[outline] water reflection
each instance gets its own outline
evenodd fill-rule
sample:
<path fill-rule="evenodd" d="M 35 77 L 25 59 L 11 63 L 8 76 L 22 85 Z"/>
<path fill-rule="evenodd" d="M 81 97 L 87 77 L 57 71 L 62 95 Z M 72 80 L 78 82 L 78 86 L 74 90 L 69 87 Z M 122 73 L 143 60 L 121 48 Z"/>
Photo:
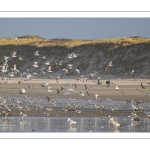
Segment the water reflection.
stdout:
<path fill-rule="evenodd" d="M 77 125 L 70 125 L 67 120 L 69 118 L 65 117 L 26 117 L 24 120 L 20 117 L 7 117 L 5 120 L 2 116 L 0 119 L 0 131 L 3 132 L 150 132 L 150 126 L 149 119 L 147 118 L 140 118 L 140 122 L 135 122 L 135 121 L 127 117 L 114 117 L 114 121 L 118 121 L 121 125 L 120 127 L 114 127 L 110 122 L 109 118 L 105 117 L 74 117 L 70 118 L 77 122 Z"/>

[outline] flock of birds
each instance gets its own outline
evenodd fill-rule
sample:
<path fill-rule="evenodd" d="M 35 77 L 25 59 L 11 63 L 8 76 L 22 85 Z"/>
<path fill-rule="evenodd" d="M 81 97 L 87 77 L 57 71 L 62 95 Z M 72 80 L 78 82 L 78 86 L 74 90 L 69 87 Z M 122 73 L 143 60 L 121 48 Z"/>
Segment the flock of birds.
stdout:
<path fill-rule="evenodd" d="M 18 93 L 23 96 L 29 101 L 28 106 L 27 104 L 23 104 L 23 101 L 16 100 L 15 98 L 12 98 L 8 100 L 4 99 L 4 97 L 0 97 L 0 108 L 2 108 L 2 112 L 1 113 L 5 118 L 5 120 L 7 116 L 11 115 L 11 109 L 16 108 L 20 111 L 20 115 L 24 120 L 28 114 L 25 113 L 30 112 L 32 108 L 37 109 L 44 109 L 48 112 L 43 111 L 45 116 L 49 116 L 48 110 L 49 111 L 53 111 L 53 108 L 50 108 L 42 106 L 40 99 L 39 101 L 40 105 L 34 105 L 34 103 L 33 99 L 26 96 L 23 94 L 27 93 L 26 88 L 21 88 Z M 29 68 L 25 70 L 27 71 L 21 72 L 17 67 L 15 63 L 13 67 L 14 68 L 7 68 L 9 67 L 8 62 L 9 61 L 13 59 L 18 59 L 16 60 L 21 61 L 24 59 L 20 56 L 17 56 L 17 52 L 13 51 L 10 56 L 4 56 L 4 60 L 2 65 L 0 65 L 0 68 L 3 75 L 2 80 L 6 80 L 9 78 L 12 79 L 16 76 L 19 78 L 18 84 L 23 84 L 22 79 L 24 79 L 24 81 L 30 81 L 34 79 L 34 75 L 39 74 L 35 72 L 33 74 L 31 73 Z M 93 88 L 87 86 L 87 81 L 90 80 L 94 83 L 101 86 L 102 82 L 101 78 L 96 71 L 90 72 L 88 73 L 88 77 L 85 77 L 85 75 L 82 75 L 80 70 L 77 67 L 73 70 L 75 71 L 77 76 L 74 79 L 80 82 L 84 82 L 84 89 L 82 89 L 79 93 L 83 100 L 85 100 L 85 92 L 87 96 L 93 96 L 95 100 L 99 100 L 100 102 L 99 96 L 101 96 L 96 93 L 90 93 L 90 88 Z M 59 84 L 59 80 L 64 76 L 69 78 L 71 76 L 70 72 L 73 68 L 74 64 L 67 64 L 66 68 L 63 68 L 61 74 L 56 76 L 55 77 L 50 75 L 53 72 L 51 64 L 46 58 L 46 56 L 40 56 L 39 52 L 38 50 L 33 53 L 33 54 L 36 58 L 39 57 L 43 60 L 46 67 L 41 69 L 38 63 L 39 62 L 33 62 L 32 67 L 35 68 L 40 68 L 40 73 L 46 75 L 44 74 L 49 74 L 48 78 L 55 79 L 57 85 Z M 66 90 L 68 91 L 63 95 L 67 95 L 70 102 L 74 102 L 73 104 L 74 108 L 72 108 L 72 103 L 68 103 L 67 105 L 67 109 L 63 107 L 63 111 L 76 111 L 77 113 L 81 113 L 83 105 L 77 104 L 77 100 L 71 97 L 73 92 L 77 89 L 79 89 L 77 83 L 72 84 L 68 82 L 65 86 L 60 88 L 61 89 L 56 89 L 56 95 L 61 93 Z M 149 119 L 150 117 L 150 116 L 149 112 L 146 112 L 143 106 L 139 104 L 145 103 L 140 101 L 135 105 L 128 105 L 131 104 L 132 100 L 126 99 L 126 103 L 128 107 L 128 108 L 132 108 L 133 111 L 129 117 L 133 118 L 134 121 L 137 122 L 139 121 L 139 118 L 136 112 L 143 112 Z M 135 89 L 147 95 L 150 95 L 150 92 L 141 90 L 142 89 L 146 89 L 150 84 L 149 82 L 141 82 L 140 87 L 141 85 L 141 89 Z M 109 87 L 112 83 L 114 86 L 114 90 L 115 90 L 121 93 L 119 94 L 124 94 L 124 90 L 123 92 L 118 85 L 113 83 L 108 79 L 106 82 L 106 86 Z M 53 87 L 48 85 L 50 84 L 48 83 L 42 83 L 44 84 L 40 84 L 40 86 L 46 88 L 47 93 L 54 93 Z M 46 96 L 45 100 L 48 102 L 52 102 L 53 106 L 54 107 L 57 103 L 56 99 L 51 98 L 51 97 L 46 95 Z M 112 125 L 117 128 L 121 126 L 122 125 L 115 121 L 113 117 L 109 117 L 109 119 Z M 67 55 L 66 59 L 73 59 L 77 58 L 80 54 L 72 53 Z M 139 74 L 135 75 L 134 72 L 135 74 L 134 68 L 131 72 L 131 76 L 135 79 L 139 77 L 143 79 L 143 75 Z M 102 67 L 107 72 L 110 67 L 113 67 L 112 61 L 111 61 Z M 95 104 L 94 106 L 96 110 L 104 110 L 107 106 Z M 69 118 L 67 120 L 70 125 L 75 124 L 77 124 L 77 122 Z M 56 61 L 56 65 L 60 66 L 62 65 L 64 60 Z M 111 106 L 110 109 L 113 113 L 114 110 L 118 110 L 117 106 Z M 33 85 L 28 85 L 28 88 L 34 88 Z M 117 82 L 119 79 L 116 74 L 115 79 Z M 18 43 L 20 41 L 19 40 L 16 36 L 15 39 Z M 107 101 L 111 102 L 111 99 L 107 99 Z M 7 81 L 3 83 L 5 84 L 10 82 Z M 69 86 L 70 85 L 74 87 L 72 88 L 67 86 Z M 45 104 L 49 104 L 51 103 L 47 103 Z M 77 109 L 73 109 L 75 108 L 79 108 Z"/>

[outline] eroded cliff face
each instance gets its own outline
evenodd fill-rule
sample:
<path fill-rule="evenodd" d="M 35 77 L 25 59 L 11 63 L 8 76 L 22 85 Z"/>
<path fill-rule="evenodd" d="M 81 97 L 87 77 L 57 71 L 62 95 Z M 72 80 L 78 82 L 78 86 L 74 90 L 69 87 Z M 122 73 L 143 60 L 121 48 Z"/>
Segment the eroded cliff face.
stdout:
<path fill-rule="evenodd" d="M 72 69 L 69 69 L 69 73 L 72 75 L 76 75 L 75 69 L 79 69 L 82 74 L 87 74 L 94 71 L 99 74 L 106 75 L 106 74 L 111 75 L 115 75 L 116 73 L 119 75 L 126 75 L 124 74 L 131 75 L 132 68 L 135 70 L 135 74 L 139 74 L 150 75 L 150 43 L 147 39 L 143 42 L 135 42 L 136 38 L 133 38 L 134 43 L 130 42 L 128 45 L 126 40 L 121 40 L 116 42 L 106 41 L 102 42 L 96 41 L 85 41 L 85 43 L 80 40 L 81 44 L 76 44 L 73 39 L 69 41 L 71 46 L 65 45 L 66 40 L 60 39 L 53 40 L 53 44 L 43 44 L 41 40 L 37 42 L 40 46 L 33 43 L 35 42 L 29 43 L 21 43 L 20 41 L 16 44 L 9 44 L 9 42 L 6 44 L 1 44 L 4 41 L 0 40 L 0 64 L 3 67 L 4 56 L 8 56 L 8 70 L 9 72 L 15 63 L 17 68 L 20 72 L 26 72 L 28 68 L 30 72 L 43 73 L 40 71 L 42 67 L 46 69 L 50 66 L 45 64 L 46 61 L 49 61 L 53 72 L 48 74 L 62 73 L 62 69 L 64 68 L 68 69 L 68 64 L 73 64 Z M 109 67 L 106 72 L 103 67 L 107 65 L 111 60 L 113 67 Z M 67 58 L 70 53 L 78 54 L 78 56 L 73 58 Z M 17 52 L 16 57 L 11 57 L 11 53 L 14 51 Z M 34 62 L 38 62 L 39 67 L 34 67 L 32 66 Z M 34 56 L 34 52 L 38 50 L 39 56 Z M 61 60 L 63 60 L 62 65 L 57 65 Z M 52 42 L 52 40 L 46 40 L 46 43 Z M 42 59 L 42 55 L 46 57 L 46 59 Z M 22 60 L 19 60 L 19 57 L 22 57 Z M 73 41 L 75 44 L 71 45 Z"/>

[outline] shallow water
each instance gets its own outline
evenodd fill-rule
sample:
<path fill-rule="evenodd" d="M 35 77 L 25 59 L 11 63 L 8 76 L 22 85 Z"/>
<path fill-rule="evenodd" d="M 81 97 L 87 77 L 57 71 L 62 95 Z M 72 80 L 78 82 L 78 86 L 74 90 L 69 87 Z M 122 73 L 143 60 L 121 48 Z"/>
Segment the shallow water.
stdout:
<path fill-rule="evenodd" d="M 134 121 L 127 117 L 116 117 L 113 119 L 122 125 L 116 129 L 110 122 L 108 118 L 109 117 L 72 117 L 70 118 L 77 122 L 77 125 L 71 125 L 67 122 L 68 117 L 25 117 L 27 118 L 23 119 L 20 117 L 7 117 L 4 121 L 4 117 L 0 117 L 0 132 L 150 132 L 150 120 L 147 118 L 140 118 L 140 122 L 134 122 Z"/>

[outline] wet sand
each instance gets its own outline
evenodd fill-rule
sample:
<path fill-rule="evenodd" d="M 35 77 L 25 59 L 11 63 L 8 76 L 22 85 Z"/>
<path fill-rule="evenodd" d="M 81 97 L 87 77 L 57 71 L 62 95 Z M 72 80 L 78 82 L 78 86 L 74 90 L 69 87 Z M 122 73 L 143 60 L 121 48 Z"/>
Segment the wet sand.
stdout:
<path fill-rule="evenodd" d="M 120 100 L 124 101 L 127 99 L 131 99 L 135 101 L 142 101 L 142 102 L 146 101 L 150 102 L 150 96 L 144 93 L 148 90 L 150 93 L 150 86 L 145 83 L 143 84 L 147 86 L 146 89 L 142 89 L 140 84 L 142 83 L 140 82 L 149 82 L 149 79 L 138 79 L 135 81 L 132 79 L 122 79 L 117 81 L 113 79 L 109 80 L 114 84 L 111 84 L 109 88 L 106 85 L 106 79 L 100 81 L 103 82 L 99 85 L 95 84 L 97 83 L 92 83 L 93 79 L 86 81 L 88 82 L 76 81 L 78 80 L 72 78 L 68 79 L 59 79 L 57 84 L 55 79 L 51 79 L 47 78 L 47 79 L 34 78 L 33 80 L 29 81 L 25 81 L 25 79 L 13 78 L 14 79 L 1 80 L 0 85 L 0 96 L 13 97 L 21 97 L 28 96 L 26 97 L 46 98 L 46 95 L 52 98 L 64 98 L 68 99 L 68 95 L 63 95 L 66 93 L 71 93 L 71 98 L 74 99 L 83 99 L 83 98 L 80 94 L 80 93 L 84 88 L 85 90 L 85 85 L 86 83 L 90 96 L 86 95 L 86 91 L 84 91 L 86 100 L 95 100 L 95 94 L 99 95 L 98 99 L 103 100 L 107 99 L 107 98 L 111 99 L 111 100 L 113 104 L 113 100 Z M 53 107 L 53 111 L 48 111 L 49 115 L 47 116 L 75 116 L 73 117 L 82 116 L 92 116 L 90 117 L 106 116 L 106 117 L 110 115 L 113 116 L 127 116 L 131 114 L 132 110 L 126 111 L 128 110 L 122 111 L 116 110 L 112 111 L 108 109 L 104 109 L 103 111 L 94 109 L 95 108 L 82 108 L 80 114 L 76 111 L 63 111 L 63 108 L 61 108 Z M 41 109 L 35 109 L 32 105 L 31 111 L 27 112 L 28 117 L 29 116 L 43 116 L 44 112 L 45 112 L 45 108 Z M 50 93 L 46 91 L 47 87 L 43 87 L 39 84 L 43 84 L 44 83 L 51 83 L 47 86 L 52 86 L 51 90 L 54 91 Z M 21 111 L 22 110 L 12 109 L 11 113 L 10 111 L 11 116 L 19 116 L 19 115 Z M 20 89 L 22 88 L 26 88 L 27 93 L 23 94 L 19 94 Z M 115 84 L 117 84 L 123 92 L 123 93 L 120 92 L 114 89 L 115 88 Z M 66 86 L 67 83 L 75 84 L 76 83 L 78 87 L 78 89 L 74 89 L 74 85 L 70 85 Z M 61 86 L 62 87 L 66 88 L 59 94 L 57 94 L 57 89 L 61 90 Z M 71 88 L 75 90 L 72 92 L 68 91 L 67 88 Z M 144 116 L 143 112 L 138 112 L 139 116 Z M 34 88 L 29 88 L 28 85 L 32 85 L 33 87 Z M 18 80 L 22 82 L 22 84 L 18 84 Z M 0 113 L 3 109 L 4 108 L 0 108 Z"/>

